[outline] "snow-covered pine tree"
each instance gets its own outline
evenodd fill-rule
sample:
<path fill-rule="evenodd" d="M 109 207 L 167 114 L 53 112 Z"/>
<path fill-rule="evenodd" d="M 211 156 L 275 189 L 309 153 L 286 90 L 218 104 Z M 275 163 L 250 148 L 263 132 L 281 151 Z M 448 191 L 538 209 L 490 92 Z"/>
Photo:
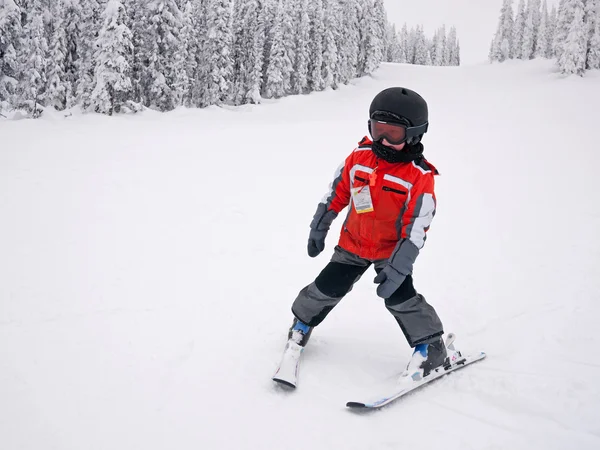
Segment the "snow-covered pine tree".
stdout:
<path fill-rule="evenodd" d="M 184 105 L 188 107 L 192 107 L 196 106 L 194 102 L 194 85 L 198 72 L 199 59 L 201 51 L 199 33 L 198 31 L 199 27 L 197 16 L 197 4 L 201 0 L 190 0 L 185 3 L 184 14 L 185 20 L 189 22 L 190 26 L 188 30 L 188 36 L 183 35 L 188 41 L 188 58 L 186 66 L 186 70 L 189 81 L 188 88 L 189 90 L 184 99 Z"/>
<path fill-rule="evenodd" d="M 284 72 L 284 82 L 287 86 L 286 95 L 291 93 L 291 83 L 294 67 L 294 63 L 296 59 L 296 54 L 298 50 L 296 47 L 297 23 L 295 20 L 294 7 L 295 9 L 294 0 L 283 0 L 282 24 L 283 36 L 283 44 L 290 62 L 290 66 L 289 70 Z"/>
<path fill-rule="evenodd" d="M 518 59 L 522 59 L 522 50 L 523 46 L 524 34 L 526 23 L 527 17 L 525 7 L 525 0 L 519 0 L 519 2 L 513 29 L 513 58 Z"/>
<path fill-rule="evenodd" d="M 310 43 L 309 82 L 309 91 L 320 91 L 324 89 L 324 82 L 322 69 L 323 61 L 324 23 L 324 12 L 322 0 L 311 0 L 310 18 L 311 22 Z"/>
<path fill-rule="evenodd" d="M 349 54 L 354 52 L 351 47 L 350 36 L 355 33 L 358 35 L 358 30 L 351 30 L 347 27 L 346 22 L 347 18 L 345 14 L 349 4 L 349 0 L 336 0 L 336 14 L 337 16 L 335 22 L 335 42 L 338 54 L 335 74 L 336 84 L 347 84 L 353 76 L 352 70 L 348 70 L 349 65 L 354 64 L 349 62 Z"/>
<path fill-rule="evenodd" d="M 443 66 L 448 66 L 452 65 L 451 62 L 454 51 L 454 49 L 450 40 L 450 36 L 446 34 L 446 29 L 444 24 L 443 30 L 444 36 L 443 57 L 442 62 Z M 456 30 L 455 31 L 456 34 Z"/>
<path fill-rule="evenodd" d="M 297 31 L 295 34 L 295 60 L 293 63 L 294 68 L 292 74 L 290 90 L 291 94 L 302 94 L 307 92 L 308 84 L 308 71 L 310 55 L 310 49 L 309 45 L 310 31 L 309 0 L 294 0 L 294 21 L 297 25 Z"/>
<path fill-rule="evenodd" d="M 189 57 L 194 57 L 195 73 L 191 80 L 191 89 L 192 93 L 191 104 L 195 107 L 199 107 L 206 106 L 205 99 L 206 82 L 208 75 L 209 66 L 207 63 L 208 56 L 206 51 L 209 29 L 207 19 L 208 14 L 207 9 L 208 5 L 206 0 L 191 0 L 192 4 L 192 13 L 195 26 L 196 48 L 196 54 Z M 233 28 L 232 30 L 232 40 L 233 38 Z"/>
<path fill-rule="evenodd" d="M 532 59 L 535 55 L 537 47 L 537 43 L 539 39 L 539 30 L 541 22 L 541 0 L 528 0 L 528 16 L 530 15 L 532 17 L 533 27 L 533 34 L 532 32 L 533 40 L 533 49 L 530 58 Z"/>
<path fill-rule="evenodd" d="M 501 62 L 511 57 L 513 50 L 514 27 L 513 10 L 512 5 L 514 0 L 504 0 L 502 6 L 497 29 L 492 45 L 490 56 L 490 61 L 496 61 Z"/>
<path fill-rule="evenodd" d="M 389 50 L 389 47 L 391 43 L 390 36 L 391 38 L 391 33 L 390 28 L 391 26 L 389 22 L 386 22 L 384 25 L 383 36 L 382 40 L 383 44 L 382 51 L 382 61 L 386 61 Z"/>
<path fill-rule="evenodd" d="M 425 64 L 423 65 L 427 65 L 429 66 L 433 65 L 430 48 L 428 47 L 426 54 Z"/>
<path fill-rule="evenodd" d="M 588 31 L 584 20 L 585 10 L 585 6 L 582 0 L 566 0 L 564 11 L 567 16 L 571 18 L 569 30 L 567 37 L 562 47 L 562 52 L 558 61 L 558 66 L 563 74 L 576 74 L 582 77 L 585 71 L 587 47 Z"/>
<path fill-rule="evenodd" d="M 19 76 L 18 45 L 22 33 L 20 11 L 18 7 L 13 0 L 0 0 L 0 113 L 5 109 L 12 107 L 15 101 L 15 95 L 17 91 L 17 85 Z"/>
<path fill-rule="evenodd" d="M 79 104 L 85 110 L 89 110 L 91 93 L 94 88 L 94 57 L 96 49 L 95 46 L 100 26 L 100 22 L 101 6 L 97 0 L 80 0 L 80 14 L 79 35 L 76 40 L 77 49 L 76 49 L 78 65 L 77 66 L 78 71 L 75 91 L 77 99 L 73 102 Z"/>
<path fill-rule="evenodd" d="M 567 12 L 567 0 L 560 0 L 559 6 L 557 14 L 557 19 L 555 31 L 554 35 L 553 48 L 554 54 L 557 59 L 560 59 L 565 41 L 569 33 L 570 25 L 570 21 L 572 19 Z"/>
<path fill-rule="evenodd" d="M 415 51 L 414 64 L 421 65 L 427 65 L 428 49 L 427 39 L 425 35 L 423 26 L 417 26 L 416 33 L 415 47 Z"/>
<path fill-rule="evenodd" d="M 457 32 L 456 27 L 452 26 L 449 33 L 447 40 L 447 48 L 450 49 L 450 55 L 448 63 L 449 66 L 460 66 L 460 51 L 458 45 L 457 36 Z M 503 42 L 508 42 L 506 38 Z"/>
<path fill-rule="evenodd" d="M 48 81 L 46 91 L 46 105 L 62 111 L 67 107 L 67 94 L 71 89 L 66 78 L 66 71 L 67 43 L 66 32 L 63 21 L 64 13 L 64 7 L 61 0 L 57 0 L 52 6 L 52 13 L 51 17 L 54 22 L 52 35 L 50 39 L 49 54 L 47 71 Z"/>
<path fill-rule="evenodd" d="M 272 41 L 272 32 L 274 27 L 277 8 L 278 0 L 261 0 L 261 21 L 264 25 L 265 39 L 263 51 L 263 60 L 262 77 L 263 81 L 261 87 L 261 92 L 264 88 L 264 85 L 266 81 L 266 74 L 269 63 Z"/>
<path fill-rule="evenodd" d="M 363 0 L 361 7 L 361 13 L 359 25 L 361 41 L 360 40 L 359 65 L 359 76 L 364 76 L 370 74 L 376 65 L 374 58 L 374 51 L 377 47 L 375 29 L 373 7 L 373 0 Z"/>
<path fill-rule="evenodd" d="M 192 13 L 192 5 L 190 1 L 186 1 L 181 7 L 181 28 L 179 31 L 179 36 L 180 44 L 174 56 L 174 88 L 177 98 L 176 104 L 179 105 L 191 106 L 192 98 L 192 91 L 191 87 L 196 65 L 195 56 L 197 48 L 197 41 L 196 39 L 194 17 Z"/>
<path fill-rule="evenodd" d="M 337 9 L 337 0 L 324 0 L 324 21 L 323 62 L 323 74 L 324 88 L 332 87 L 336 90 L 338 79 L 338 58 L 337 37 L 338 21 L 339 15 Z"/>
<path fill-rule="evenodd" d="M 45 99 L 47 79 L 48 53 L 48 44 L 45 27 L 43 20 L 44 14 L 44 6 L 41 0 L 32 0 L 27 11 L 26 22 L 23 29 L 22 45 L 20 49 L 20 78 L 18 106 L 27 110 L 34 117 L 38 117 L 44 109 L 39 107 L 45 105 Z"/>
<path fill-rule="evenodd" d="M 207 0 L 207 39 L 204 48 L 204 57 L 207 67 L 206 89 L 203 101 L 203 106 L 224 104 L 229 101 L 233 76 L 233 69 L 232 48 L 233 42 L 232 19 L 232 0 Z"/>
<path fill-rule="evenodd" d="M 416 28 L 411 28 L 408 33 L 407 46 L 406 44 L 407 62 L 409 64 L 415 64 L 416 48 L 418 37 L 418 27 Z"/>
<path fill-rule="evenodd" d="M 263 8 L 260 3 L 256 3 L 255 10 L 250 12 L 246 19 L 246 30 L 248 30 L 250 39 L 249 44 L 250 46 L 247 55 L 247 74 L 245 86 L 245 102 L 256 103 L 260 103 L 263 76 L 264 58 L 264 51 L 267 33 L 265 29 L 266 25 L 264 21 Z"/>
<path fill-rule="evenodd" d="M 265 43 L 265 35 L 264 24 L 261 19 L 262 9 L 260 3 L 256 0 L 242 0 L 235 4 L 236 9 L 235 16 L 235 32 L 234 57 L 234 80 L 235 86 L 232 93 L 233 104 L 260 103 L 261 97 L 263 54 Z"/>
<path fill-rule="evenodd" d="M 587 69 L 600 69 L 600 16 L 597 16 L 595 22 L 594 31 L 588 45 L 586 64 Z M 596 11 L 599 15 L 600 12 Z"/>
<path fill-rule="evenodd" d="M 443 66 L 447 64 L 445 60 L 446 46 L 446 30 L 445 25 L 438 29 L 434 35 L 433 39 L 432 52 L 432 64 L 436 66 Z"/>
<path fill-rule="evenodd" d="M 374 10 L 377 27 L 378 38 L 380 43 L 379 54 L 379 60 L 378 65 L 383 61 L 389 44 L 387 41 L 388 34 L 387 31 L 389 24 L 387 16 L 387 12 L 385 8 L 385 0 L 374 0 Z"/>
<path fill-rule="evenodd" d="M 372 7 L 373 14 L 370 23 L 371 27 L 369 33 L 372 34 L 372 39 L 367 39 L 367 55 L 365 67 L 365 73 L 370 74 L 372 73 L 378 68 L 384 57 L 384 50 L 386 46 L 385 40 L 386 36 L 387 16 L 384 4 L 384 0 L 374 0 Z"/>
<path fill-rule="evenodd" d="M 176 82 L 181 65 L 176 65 L 176 57 L 181 46 L 180 32 L 182 28 L 182 14 L 174 0 L 151 0 L 148 5 L 150 25 L 149 48 L 144 49 L 148 52 L 149 64 L 149 90 L 147 97 L 150 106 L 161 111 L 168 111 L 174 109 L 178 104 L 180 97 L 176 87 Z"/>
<path fill-rule="evenodd" d="M 241 0 L 234 2 L 233 6 L 232 33 L 233 38 L 232 49 L 233 73 L 231 92 L 231 102 L 235 105 L 239 105 L 244 104 L 245 92 L 245 87 L 244 87 L 248 61 L 246 59 L 248 51 L 246 47 L 252 38 L 247 35 L 245 27 L 245 18 L 252 0 Z"/>
<path fill-rule="evenodd" d="M 345 26 L 345 20 L 344 9 L 347 8 L 347 0 L 334 0 L 333 9 L 336 16 L 333 21 L 334 25 L 334 42 L 336 50 L 336 56 L 335 69 L 333 73 L 335 89 L 339 84 L 345 84 L 349 82 L 346 69 L 347 65 L 346 42 L 348 30 Z"/>
<path fill-rule="evenodd" d="M 388 40 L 388 50 L 387 61 L 389 62 L 400 63 L 401 55 L 401 45 L 399 35 L 394 24 L 390 29 Z"/>
<path fill-rule="evenodd" d="M 408 38 L 408 32 L 404 24 L 403 27 L 399 30 L 397 34 L 398 46 L 398 56 L 396 62 L 404 64 L 407 62 L 406 47 L 407 42 Z"/>
<path fill-rule="evenodd" d="M 358 71 L 360 44 L 359 15 L 361 10 L 358 0 L 345 0 L 341 13 L 343 17 L 342 28 L 344 32 L 339 34 L 341 41 L 339 45 L 341 55 L 340 66 L 340 78 L 342 83 L 346 84 L 353 78 L 357 76 Z"/>
<path fill-rule="evenodd" d="M 397 43 L 397 32 L 394 24 L 388 24 L 386 42 L 387 42 L 386 53 L 384 56 L 384 62 L 394 62 L 395 57 L 394 53 L 396 52 L 394 47 Z"/>
<path fill-rule="evenodd" d="M 360 24 L 361 36 L 360 51 L 359 76 L 368 75 L 374 72 L 380 64 L 383 59 L 383 51 L 384 45 L 383 41 L 385 34 L 385 25 L 387 21 L 385 14 L 385 10 L 382 11 L 382 0 L 367 0 L 363 3 L 362 14 L 362 20 Z"/>
<path fill-rule="evenodd" d="M 61 18 L 64 30 L 66 51 L 64 58 L 64 76 L 66 91 L 66 107 L 70 108 L 76 105 L 77 101 L 77 88 L 79 80 L 80 53 L 83 48 L 80 44 L 81 36 L 81 28 L 85 26 L 84 19 L 82 16 L 82 4 L 77 0 L 62 0 L 63 12 Z"/>
<path fill-rule="evenodd" d="M 149 36 L 149 11 L 146 0 L 126 0 L 125 6 L 129 16 L 130 28 L 132 33 L 133 55 L 131 74 L 134 101 L 143 105 L 149 105 L 145 95 L 149 92 L 150 78 L 148 67 L 148 55 L 146 43 Z"/>
<path fill-rule="evenodd" d="M 534 1 L 530 0 L 530 7 L 527 11 L 527 16 L 525 21 L 525 25 L 523 33 L 523 42 L 521 48 L 521 58 L 525 60 L 532 59 L 534 55 L 535 41 L 534 9 L 531 6 Z"/>
<path fill-rule="evenodd" d="M 550 58 L 550 53 L 549 53 L 551 38 L 549 32 L 550 22 L 549 24 L 550 18 L 548 12 L 547 4 L 547 0 L 543 0 L 540 24 L 538 32 L 538 39 L 534 56 L 538 58 Z"/>
<path fill-rule="evenodd" d="M 246 50 L 245 45 L 248 39 L 245 35 L 245 31 L 243 27 L 245 10 L 248 4 L 248 0 L 239 0 L 233 3 L 232 24 L 232 38 L 233 36 L 232 47 L 233 75 L 230 100 L 235 105 L 243 104 L 242 100 L 244 92 L 243 85 L 243 79 L 245 72 L 245 68 L 247 63 L 245 57 Z"/>
<path fill-rule="evenodd" d="M 399 34 L 400 50 L 400 58 L 399 63 L 409 63 L 408 51 L 409 39 L 409 34 L 406 22 L 404 23 L 401 30 Z"/>
<path fill-rule="evenodd" d="M 551 11 L 549 15 L 549 24 L 547 29 L 548 33 L 548 58 L 555 58 L 554 46 L 555 36 L 557 28 L 558 21 L 557 14 L 557 10 L 556 6 L 553 6 Z"/>
<path fill-rule="evenodd" d="M 585 10 L 584 21 L 588 30 L 586 58 L 586 69 L 591 69 L 594 64 L 590 65 L 589 60 L 595 58 L 591 55 L 594 46 L 593 43 L 594 37 L 597 31 L 597 25 L 600 20 L 600 0 L 585 0 Z"/>
<path fill-rule="evenodd" d="M 389 23 L 386 30 L 387 37 L 386 38 L 387 47 L 386 45 L 386 51 L 384 57 L 384 62 L 394 62 L 394 45 L 397 41 L 397 36 L 396 32 L 395 25 Z"/>
<path fill-rule="evenodd" d="M 133 52 L 132 34 L 128 22 L 128 18 L 122 0 L 108 0 L 101 16 L 102 24 L 96 43 L 94 78 L 94 88 L 90 97 L 90 110 L 100 113 L 111 115 L 115 113 L 136 111 L 141 108 L 133 102 L 133 90 L 131 76 L 132 72 Z"/>
<path fill-rule="evenodd" d="M 357 68 L 356 76 L 363 76 L 366 58 L 366 49 L 364 43 L 366 38 L 368 21 L 367 10 L 367 5 L 363 4 L 362 0 L 356 0 L 357 13 L 358 23 L 358 45 Z"/>
<path fill-rule="evenodd" d="M 167 85 L 167 80 L 161 70 L 161 65 L 159 56 L 160 52 L 158 37 L 155 26 L 155 14 L 153 0 L 136 0 L 139 6 L 136 23 L 132 24 L 133 30 L 134 53 L 132 73 L 133 81 L 140 84 L 134 87 L 134 97 L 140 99 L 145 106 L 160 110 L 168 110 L 169 106 L 164 107 L 163 99 L 174 98 L 171 87 Z M 174 107 L 174 102 L 171 102 L 170 108 Z"/>
<path fill-rule="evenodd" d="M 271 35 L 271 45 L 269 59 L 269 64 L 266 71 L 266 78 L 264 88 L 264 94 L 266 98 L 279 98 L 285 96 L 290 88 L 289 82 L 293 66 L 284 43 L 284 23 L 285 18 L 283 0 L 278 0 L 278 4 L 275 16 L 275 20 Z"/>

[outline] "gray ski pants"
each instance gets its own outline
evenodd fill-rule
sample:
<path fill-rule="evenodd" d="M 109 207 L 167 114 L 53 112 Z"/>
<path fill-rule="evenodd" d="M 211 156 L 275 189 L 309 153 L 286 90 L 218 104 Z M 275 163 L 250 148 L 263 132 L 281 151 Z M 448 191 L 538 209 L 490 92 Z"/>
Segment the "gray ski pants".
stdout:
<path fill-rule="evenodd" d="M 300 291 L 292 306 L 292 312 L 296 318 L 311 326 L 317 326 L 324 320 L 327 315 L 342 299 L 352 288 L 369 267 L 373 264 L 377 273 L 383 269 L 388 260 L 380 260 L 372 261 L 364 259 L 337 246 L 330 262 L 313 282 Z M 443 333 L 443 325 L 434 308 L 428 304 L 423 296 L 417 293 L 413 285 L 413 277 L 409 275 L 398 289 L 389 298 L 385 299 L 385 306 L 397 321 L 411 347 L 424 343 L 435 342 Z"/>

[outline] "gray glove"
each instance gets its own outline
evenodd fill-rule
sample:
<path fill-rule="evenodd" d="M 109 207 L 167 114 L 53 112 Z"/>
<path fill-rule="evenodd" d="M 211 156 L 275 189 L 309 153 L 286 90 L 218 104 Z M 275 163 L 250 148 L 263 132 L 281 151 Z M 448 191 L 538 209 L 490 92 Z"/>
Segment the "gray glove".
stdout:
<path fill-rule="evenodd" d="M 377 295 L 382 298 L 386 299 L 392 296 L 393 294 L 400 286 L 404 282 L 406 275 L 400 273 L 392 266 L 389 264 L 384 267 L 384 269 L 375 277 L 374 282 L 378 284 L 377 291 Z"/>
<path fill-rule="evenodd" d="M 310 225 L 310 231 L 307 249 L 310 257 L 315 257 L 323 251 L 325 246 L 325 240 L 331 224 L 338 214 L 332 210 L 327 210 L 326 204 L 320 203 Z"/>
<path fill-rule="evenodd" d="M 386 265 L 380 273 L 375 277 L 374 282 L 378 284 L 377 295 L 385 299 L 391 297 L 404 281 L 407 275 L 412 273 L 414 263 L 419 253 L 419 249 L 409 240 L 405 239 L 398 243 Z"/>

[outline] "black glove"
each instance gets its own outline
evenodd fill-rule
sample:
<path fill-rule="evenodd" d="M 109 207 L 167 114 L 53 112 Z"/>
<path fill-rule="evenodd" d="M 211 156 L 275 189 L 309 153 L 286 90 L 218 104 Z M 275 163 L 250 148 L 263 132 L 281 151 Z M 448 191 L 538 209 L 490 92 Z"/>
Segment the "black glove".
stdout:
<path fill-rule="evenodd" d="M 323 251 L 325 246 L 325 240 L 331 224 L 338 214 L 332 210 L 327 210 L 327 205 L 320 203 L 310 225 L 310 231 L 307 248 L 308 254 L 311 257 L 315 257 Z"/>

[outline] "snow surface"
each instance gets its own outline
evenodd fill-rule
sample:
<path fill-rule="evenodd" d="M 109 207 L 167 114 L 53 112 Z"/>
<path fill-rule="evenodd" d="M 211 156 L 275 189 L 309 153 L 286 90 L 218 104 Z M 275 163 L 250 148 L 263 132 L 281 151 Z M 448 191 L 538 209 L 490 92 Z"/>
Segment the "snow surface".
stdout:
<path fill-rule="evenodd" d="M 0 121 L 0 446 L 1 450 L 264 449 L 599 449 L 600 441 L 600 339 L 597 332 L 600 297 L 600 178 L 596 172 L 600 164 L 600 72 L 565 79 L 555 73 L 552 61 L 515 62 L 456 68 L 385 65 L 372 76 L 336 90 L 232 109 L 215 108 L 116 117 L 47 115 L 41 120 Z M 373 95 L 389 85 L 404 85 L 420 92 L 430 102 L 431 128 L 425 140 L 427 157 L 441 170 L 437 182 L 438 212 L 415 270 L 416 286 L 436 308 L 463 351 L 487 350 L 488 358 L 376 413 L 358 414 L 345 410 L 345 401 L 360 400 L 400 373 L 411 354 L 402 334 L 375 291 L 372 269 L 314 333 L 304 356 L 299 388 L 289 394 L 270 381 L 279 361 L 291 320 L 290 306 L 298 291 L 315 277 L 329 259 L 342 220 L 336 221 L 322 256 L 311 260 L 306 254 L 307 225 L 336 168 L 365 133 L 368 107 Z"/>

